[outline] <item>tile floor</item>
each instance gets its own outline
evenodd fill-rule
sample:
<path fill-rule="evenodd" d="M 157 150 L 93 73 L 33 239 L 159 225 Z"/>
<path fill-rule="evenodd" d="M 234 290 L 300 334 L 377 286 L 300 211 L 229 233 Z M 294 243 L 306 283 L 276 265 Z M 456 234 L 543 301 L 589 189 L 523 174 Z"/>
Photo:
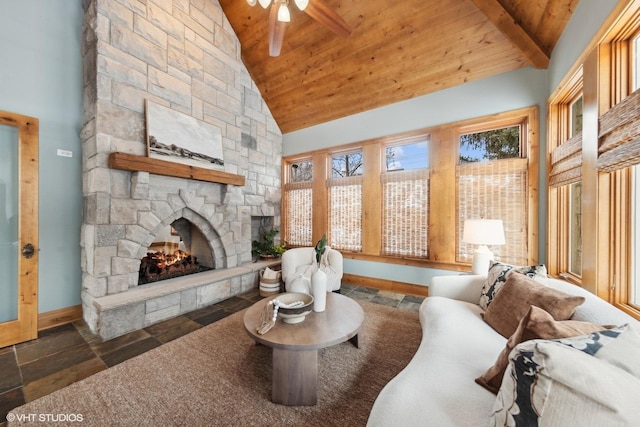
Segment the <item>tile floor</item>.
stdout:
<path fill-rule="evenodd" d="M 90 332 L 83 320 L 41 332 L 38 339 L 13 346 L 0 348 L 0 427 L 4 427 L 6 414 L 12 409 L 129 359 L 245 308 L 262 298 L 256 289 L 202 309 L 171 319 L 105 342 Z M 341 293 L 355 299 L 371 301 L 380 304 L 416 311 L 424 298 L 369 288 L 342 284 Z"/>

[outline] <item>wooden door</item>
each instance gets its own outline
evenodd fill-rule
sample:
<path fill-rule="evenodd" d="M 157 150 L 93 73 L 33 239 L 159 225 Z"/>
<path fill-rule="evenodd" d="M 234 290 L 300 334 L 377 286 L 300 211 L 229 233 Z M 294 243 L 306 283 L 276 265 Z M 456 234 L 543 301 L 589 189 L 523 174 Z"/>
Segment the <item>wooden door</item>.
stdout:
<path fill-rule="evenodd" d="M 38 298 L 38 147 L 39 130 L 38 119 L 7 112 L 0 111 L 0 348 L 17 343 L 37 338 Z"/>

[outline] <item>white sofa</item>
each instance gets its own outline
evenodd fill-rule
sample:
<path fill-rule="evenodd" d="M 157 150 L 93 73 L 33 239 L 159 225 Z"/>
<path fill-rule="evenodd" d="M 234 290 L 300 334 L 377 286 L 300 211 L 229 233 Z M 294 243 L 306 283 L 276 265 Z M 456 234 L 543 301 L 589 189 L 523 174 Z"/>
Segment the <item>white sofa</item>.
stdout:
<path fill-rule="evenodd" d="M 378 426 L 488 426 L 496 399 L 494 394 L 473 381 L 495 363 L 498 354 L 505 348 L 506 339 L 492 329 L 481 317 L 482 310 L 478 304 L 486 277 L 475 275 L 453 275 L 432 278 L 429 288 L 429 295 L 420 306 L 419 315 L 423 334 L 421 343 L 410 364 L 385 386 L 377 398 L 370 414 L 367 425 L 371 427 Z M 639 324 L 636 320 L 585 290 L 564 281 L 548 279 L 546 285 L 564 292 L 586 297 L 585 302 L 577 308 L 571 320 L 582 320 L 602 325 Z"/>

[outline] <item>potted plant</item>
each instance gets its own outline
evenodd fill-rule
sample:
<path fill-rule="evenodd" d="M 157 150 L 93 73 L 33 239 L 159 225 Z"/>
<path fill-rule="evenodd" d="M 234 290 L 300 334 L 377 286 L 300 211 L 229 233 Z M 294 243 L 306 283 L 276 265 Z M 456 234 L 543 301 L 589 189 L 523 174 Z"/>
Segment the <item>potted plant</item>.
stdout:
<path fill-rule="evenodd" d="M 279 231 L 277 228 L 273 228 L 264 232 L 261 237 L 261 240 L 254 240 L 252 243 L 253 248 L 252 253 L 262 258 L 276 258 L 282 255 L 286 251 L 285 243 L 280 244 L 276 244 L 274 240 Z"/>
<path fill-rule="evenodd" d="M 315 247 L 316 256 L 316 260 L 319 267 L 322 256 L 326 250 L 327 240 L 326 234 L 324 234 L 320 240 L 317 243 Z"/>

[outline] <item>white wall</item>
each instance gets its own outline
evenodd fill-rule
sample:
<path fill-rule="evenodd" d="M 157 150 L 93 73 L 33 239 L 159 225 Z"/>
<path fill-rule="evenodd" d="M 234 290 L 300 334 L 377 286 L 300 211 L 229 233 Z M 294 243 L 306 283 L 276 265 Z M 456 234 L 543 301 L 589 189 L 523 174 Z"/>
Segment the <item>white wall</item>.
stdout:
<path fill-rule="evenodd" d="M 581 0 L 554 51 L 548 70 L 525 68 L 380 108 L 290 133 L 284 135 L 283 156 L 374 138 L 499 112 L 536 105 L 540 106 L 540 155 L 546 156 L 546 102 L 548 97 L 582 52 L 616 4 L 615 0 Z M 453 272 L 441 270 L 393 265 L 357 260 L 345 260 L 344 272 L 351 274 L 389 279 L 418 284 L 427 284 L 433 275 Z M 539 196 L 539 262 L 546 262 L 546 160 L 542 157 L 540 163 Z"/>
<path fill-rule="evenodd" d="M 0 24 L 0 110 L 39 118 L 39 140 L 39 313 L 80 304 L 80 228 L 82 211 L 81 150 L 79 135 L 82 118 L 82 73 L 80 51 L 82 12 L 81 0 L 32 0 L 1 1 Z M 73 154 L 72 158 L 56 156 L 56 149 L 70 150 Z"/>
<path fill-rule="evenodd" d="M 620 2 L 617 0 L 581 0 L 566 28 L 554 49 L 548 70 L 549 78 L 548 94 L 551 94 L 576 62 L 579 57 L 593 38 L 598 30 L 615 7 Z"/>
<path fill-rule="evenodd" d="M 540 107 L 540 118 L 546 117 L 546 107 L 547 87 L 546 72 L 529 67 L 434 93 L 301 130 L 284 135 L 283 155 L 289 155 L 398 133 L 490 114 L 537 105 Z M 345 260 L 344 271 L 350 274 L 394 280 L 426 286 L 433 275 L 454 273 L 446 270 L 414 267 L 357 260 Z M 545 181 L 541 178 L 540 189 L 542 193 L 545 188 Z M 545 135 L 544 123 L 541 123 L 540 135 Z M 544 141 L 541 138 L 541 152 L 545 152 Z M 543 237 L 546 233 L 541 229 L 540 233 Z M 545 177 L 545 172 L 541 171 L 541 177 Z M 545 226 L 541 220 L 539 227 Z"/>
<path fill-rule="evenodd" d="M 0 109 L 37 117 L 40 121 L 40 313 L 80 304 L 80 228 L 82 209 L 81 162 L 79 133 L 82 119 L 80 38 L 82 17 L 81 0 L 2 0 L 0 17 Z M 319 148 L 353 142 L 505 110 L 537 104 L 541 106 L 541 119 L 546 117 L 544 106 L 546 99 L 571 66 L 617 2 L 613 0 L 581 0 L 567 29 L 554 51 L 548 71 L 524 69 L 432 94 L 284 135 L 283 155 L 288 155 Z M 345 271 L 349 273 L 426 284 L 432 274 L 446 271 L 396 266 L 364 261 L 345 260 Z M 56 156 L 56 148 L 71 150 L 74 156 L 70 159 Z M 545 227 L 540 228 L 540 251 L 544 253 Z M 541 190 L 541 210 L 547 195 Z M 541 222 L 544 223 L 544 211 L 540 211 Z M 547 131 L 541 128 L 541 137 Z M 546 179 L 541 173 L 541 183 Z"/>

